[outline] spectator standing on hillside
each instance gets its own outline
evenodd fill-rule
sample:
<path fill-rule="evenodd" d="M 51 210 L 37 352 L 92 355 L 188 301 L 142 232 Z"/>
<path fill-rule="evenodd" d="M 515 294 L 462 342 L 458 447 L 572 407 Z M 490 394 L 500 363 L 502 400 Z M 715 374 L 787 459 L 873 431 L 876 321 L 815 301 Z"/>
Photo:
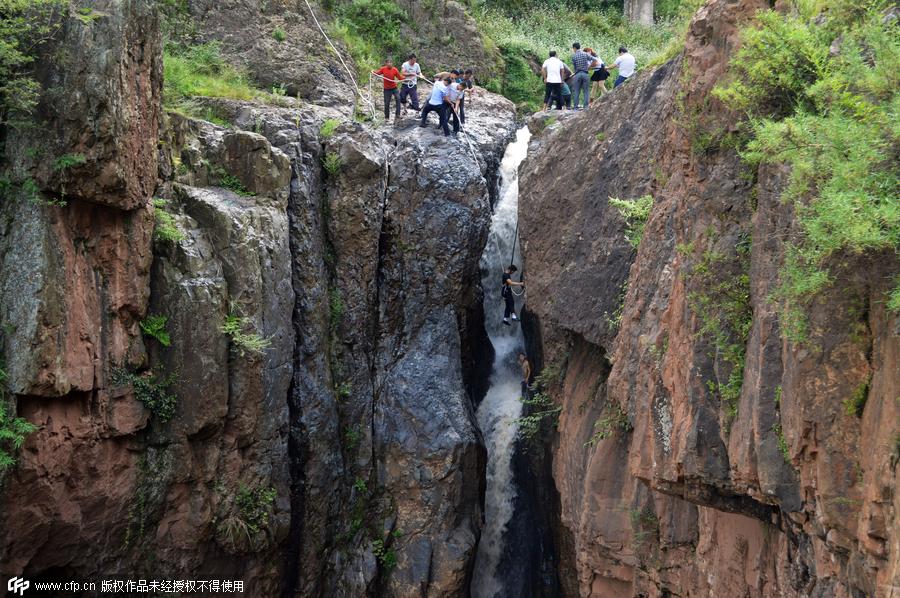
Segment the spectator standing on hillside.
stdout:
<path fill-rule="evenodd" d="M 465 69 L 461 79 L 458 81 L 465 86 L 466 92 L 461 99 L 459 106 L 459 117 L 462 124 L 465 125 L 465 102 L 466 96 L 473 95 L 474 93 L 474 82 L 472 69 Z"/>
<path fill-rule="evenodd" d="M 448 97 L 450 106 L 450 114 L 453 124 L 453 135 L 457 136 L 460 129 L 460 121 L 462 120 L 461 111 L 461 106 L 465 96 L 465 84 L 461 82 L 451 81 Z"/>
<path fill-rule="evenodd" d="M 390 106 L 392 98 L 396 102 L 395 124 L 397 123 L 400 116 L 401 106 L 401 102 L 398 88 L 398 84 L 401 80 L 400 72 L 394 67 L 391 59 L 386 59 L 381 69 L 371 72 L 381 77 L 383 81 L 384 107 L 385 121 L 390 120 Z"/>
<path fill-rule="evenodd" d="M 419 100 L 417 88 L 417 82 L 421 76 L 421 68 L 417 61 L 416 54 L 410 54 L 405 62 L 401 66 L 401 70 L 404 80 L 399 96 L 401 104 L 406 107 L 408 97 L 411 103 L 412 109 L 417 112 L 420 111 Z"/>
<path fill-rule="evenodd" d="M 588 108 L 590 99 L 590 81 L 589 70 L 597 64 L 597 59 L 581 49 L 580 43 L 576 42 L 572 46 L 573 51 L 572 60 L 574 72 L 572 86 L 574 110 L 579 110 L 579 98 L 583 95 L 583 101 L 582 108 Z"/>
<path fill-rule="evenodd" d="M 592 101 L 601 96 L 606 92 L 605 81 L 610 75 L 609 71 L 605 68 L 605 64 L 593 49 L 587 47 L 585 51 L 593 56 L 597 62 L 593 68 L 591 78 L 592 84 L 591 97 Z"/>
<path fill-rule="evenodd" d="M 618 74 L 613 87 L 617 87 L 633 75 L 635 71 L 636 61 L 634 56 L 628 52 L 626 47 L 622 46 L 619 49 L 619 54 L 610 69 L 618 69 Z"/>
<path fill-rule="evenodd" d="M 558 109 L 563 109 L 562 87 L 564 63 L 557 56 L 556 51 L 550 51 L 548 59 L 542 64 L 542 78 L 545 84 L 545 99 L 544 97 L 545 110 L 549 110 L 553 100 L 557 103 Z"/>

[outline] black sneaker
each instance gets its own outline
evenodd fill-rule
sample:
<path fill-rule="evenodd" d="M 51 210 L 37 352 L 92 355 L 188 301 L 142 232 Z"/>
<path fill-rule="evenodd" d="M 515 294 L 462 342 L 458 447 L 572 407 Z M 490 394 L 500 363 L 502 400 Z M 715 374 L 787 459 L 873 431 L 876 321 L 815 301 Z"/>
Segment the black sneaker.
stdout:
<path fill-rule="evenodd" d="M 509 319 L 507 318 L 503 318 L 502 322 L 504 323 L 502 324 L 509 326 L 510 324 Z"/>

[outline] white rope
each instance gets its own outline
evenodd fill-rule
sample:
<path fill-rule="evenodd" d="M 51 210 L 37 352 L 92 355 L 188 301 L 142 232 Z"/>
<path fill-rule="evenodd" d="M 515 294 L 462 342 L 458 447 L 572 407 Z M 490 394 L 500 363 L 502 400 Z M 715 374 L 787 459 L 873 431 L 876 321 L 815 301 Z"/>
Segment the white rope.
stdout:
<path fill-rule="evenodd" d="M 346 71 L 352 82 L 354 89 L 364 103 L 368 103 L 372 111 L 373 120 L 376 115 L 376 111 L 374 103 L 370 94 L 368 101 L 359 90 L 358 84 L 351 70 L 343 59 L 340 53 L 327 34 L 317 18 L 308 0 L 304 0 L 307 7 L 317 27 L 324 37 Z"/>

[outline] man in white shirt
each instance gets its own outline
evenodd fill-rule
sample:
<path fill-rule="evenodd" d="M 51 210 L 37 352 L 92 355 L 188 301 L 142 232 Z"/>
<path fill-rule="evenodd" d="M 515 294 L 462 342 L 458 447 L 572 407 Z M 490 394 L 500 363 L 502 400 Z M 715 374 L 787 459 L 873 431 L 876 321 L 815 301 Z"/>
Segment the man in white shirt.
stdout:
<path fill-rule="evenodd" d="M 421 118 L 420 127 L 424 128 L 427 127 L 427 118 L 429 113 L 433 111 L 437 112 L 439 116 L 439 123 L 444 132 L 445 136 L 450 137 L 450 132 L 448 122 L 448 116 L 450 104 L 449 96 L 450 90 L 449 90 L 452 79 L 448 76 L 442 80 L 436 79 L 433 87 L 431 96 L 421 113 Z"/>
<path fill-rule="evenodd" d="M 563 107 L 562 88 L 563 78 L 562 73 L 565 66 L 563 62 L 557 57 L 556 51 L 549 51 L 549 58 L 542 64 L 542 77 L 545 84 L 545 99 L 544 97 L 545 110 L 549 110 L 554 99 L 557 103 L 557 108 L 561 110 Z"/>
<path fill-rule="evenodd" d="M 411 101 L 411 105 L 413 110 L 418 112 L 420 109 L 417 88 L 417 81 L 421 76 L 421 67 L 417 62 L 417 58 L 415 54 L 410 54 L 406 62 L 401 65 L 401 71 L 404 81 L 400 91 L 400 103 L 405 109 L 407 102 L 406 100 L 408 96 Z"/>
<path fill-rule="evenodd" d="M 619 55 L 609 69 L 609 70 L 618 69 L 619 73 L 614 83 L 614 87 L 618 87 L 622 83 L 634 74 L 636 63 L 635 57 L 627 51 L 626 47 L 623 46 L 619 48 Z"/>

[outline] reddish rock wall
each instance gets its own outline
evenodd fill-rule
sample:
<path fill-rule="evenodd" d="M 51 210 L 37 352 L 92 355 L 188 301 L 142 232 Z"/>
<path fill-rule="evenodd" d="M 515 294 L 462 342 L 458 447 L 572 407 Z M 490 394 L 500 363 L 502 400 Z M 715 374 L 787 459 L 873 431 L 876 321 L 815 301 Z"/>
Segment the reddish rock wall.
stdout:
<path fill-rule="evenodd" d="M 811 306 L 812 334 L 805 344 L 783 340 L 775 307 L 769 300 L 781 264 L 786 236 L 796 226 L 790 207 L 779 202 L 785 172 L 771 166 L 750 174 L 731 149 L 694 144 L 697 126 L 729 126 L 733 118 L 709 94 L 734 51 L 738 28 L 764 5 L 756 1 L 728 2 L 713 0 L 693 17 L 684 53 L 666 66 L 643 74 L 584 113 L 570 115 L 540 132 L 522 172 L 520 223 L 529 282 L 528 306 L 540 320 L 546 363 L 567 364 L 564 378 L 553 392 L 562 405 L 553 474 L 562 499 L 561 521 L 572 536 L 580 595 L 785 596 L 888 596 L 897 583 L 896 507 L 898 344 L 898 318 L 884 310 L 884 295 L 899 268 L 896 255 L 847 256 L 836 283 Z M 711 281 L 748 277 L 750 329 L 740 396 L 731 408 L 716 389 L 726 383 L 732 368 L 708 337 L 699 334 L 701 319 L 694 300 L 701 284 L 695 274 L 709 252 L 718 253 Z M 606 198 L 633 199 L 649 193 L 656 199 L 639 248 L 633 253 L 622 236 L 623 222 Z M 598 154 L 600 163 L 575 175 L 559 167 L 565 156 Z M 870 378 L 867 401 L 860 418 L 848 413 L 843 403 Z M 620 408 L 625 422 L 593 446 L 584 445 L 604 424 Z"/>

